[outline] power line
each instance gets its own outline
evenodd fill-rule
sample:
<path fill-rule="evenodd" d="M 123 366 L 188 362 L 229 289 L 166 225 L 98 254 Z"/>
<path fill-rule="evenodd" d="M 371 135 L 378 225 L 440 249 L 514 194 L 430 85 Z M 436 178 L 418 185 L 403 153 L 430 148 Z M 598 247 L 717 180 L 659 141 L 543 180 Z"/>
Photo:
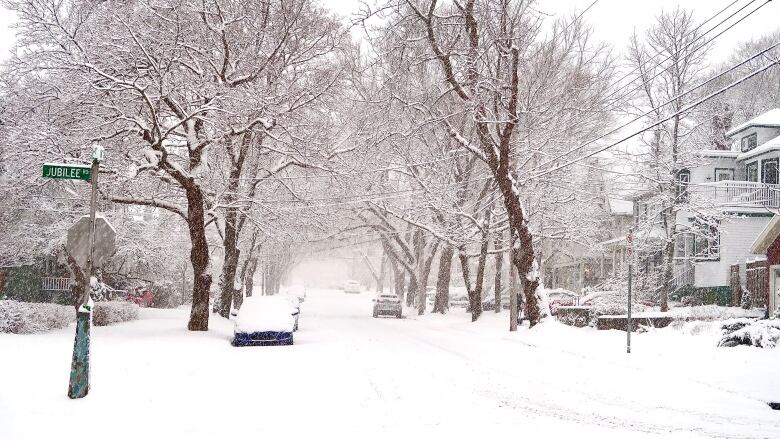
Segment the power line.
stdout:
<path fill-rule="evenodd" d="M 554 172 L 572 165 L 583 160 L 605 151 L 635 136 L 660 125 L 676 116 L 689 111 L 704 102 L 714 97 L 723 93 L 749 79 L 779 64 L 777 61 L 775 61 L 745 76 L 693 103 L 674 113 L 669 116 L 658 121 L 619 140 L 597 150 L 578 158 L 571 160 L 566 163 L 554 167 L 534 175 L 530 178 L 536 178 Z"/>
<path fill-rule="evenodd" d="M 772 46 L 764 51 L 748 59 L 726 71 L 719 74 L 691 89 L 674 97 L 621 125 L 613 129 L 606 133 L 585 142 L 574 149 L 561 153 L 556 157 L 534 167 L 531 171 L 541 168 L 552 163 L 601 139 L 622 129 L 659 109 L 692 92 L 704 86 L 710 82 L 761 55 L 775 46 Z M 772 0 L 766 0 L 765 2 L 713 37 L 713 38 L 691 51 L 692 53 L 706 46 L 726 32 L 770 2 Z M 684 51 L 694 43 L 757 0 L 753 0 L 697 38 L 692 41 L 674 54 L 679 54 Z M 658 77 L 674 65 L 674 63 L 664 69 L 660 72 L 643 81 L 643 84 Z M 638 85 L 620 98 L 624 97 L 641 87 L 643 85 Z M 732 6 L 735 2 L 732 3 L 712 17 L 710 20 Z M 657 64 L 658 66 L 672 57 L 671 53 L 667 58 Z M 606 97 L 613 96 L 616 92 L 621 90 L 621 88 Z M 635 72 L 640 67 L 636 67 L 631 73 Z M 698 28 L 693 30 L 689 34 L 695 32 Z M 657 52 L 656 56 L 661 53 Z"/>
<path fill-rule="evenodd" d="M 714 76 L 686 91 L 677 95 L 641 114 L 613 129 L 593 139 L 589 140 L 573 149 L 567 152 L 561 154 L 554 158 L 534 167 L 531 171 L 541 168 L 554 162 L 597 141 L 617 132 L 639 120 L 651 114 L 657 110 L 674 102 L 680 98 L 685 96 L 699 89 L 755 59 L 765 54 L 776 47 L 780 46 L 780 39 L 778 41 L 757 53 L 747 58 L 726 70 Z"/>

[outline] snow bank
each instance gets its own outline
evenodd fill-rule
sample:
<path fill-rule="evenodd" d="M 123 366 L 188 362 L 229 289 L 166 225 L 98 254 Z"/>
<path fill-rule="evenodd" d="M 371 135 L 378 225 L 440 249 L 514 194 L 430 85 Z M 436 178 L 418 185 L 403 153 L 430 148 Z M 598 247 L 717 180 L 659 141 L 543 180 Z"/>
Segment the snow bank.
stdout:
<path fill-rule="evenodd" d="M 275 296 L 258 296 L 245 299 L 242 305 L 235 322 L 235 333 L 247 333 L 267 331 L 292 332 L 294 328 L 294 319 L 292 315 L 293 310 L 289 302 L 285 297 Z"/>
<path fill-rule="evenodd" d="M 20 302 L 12 300 L 0 300 L 0 333 L 28 334 L 45 332 L 66 327 L 75 320 L 75 311 L 73 307 L 46 303 L 36 303 Z"/>

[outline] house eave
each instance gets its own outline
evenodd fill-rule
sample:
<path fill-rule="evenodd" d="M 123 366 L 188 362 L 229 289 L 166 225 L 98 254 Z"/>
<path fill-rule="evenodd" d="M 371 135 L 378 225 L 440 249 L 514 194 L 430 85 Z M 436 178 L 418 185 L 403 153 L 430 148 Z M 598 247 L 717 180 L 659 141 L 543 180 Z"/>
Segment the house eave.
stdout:
<path fill-rule="evenodd" d="M 751 246 L 751 253 L 759 255 L 766 254 L 767 250 L 774 242 L 780 233 L 780 215 L 774 215 L 773 217 L 758 236 Z"/>

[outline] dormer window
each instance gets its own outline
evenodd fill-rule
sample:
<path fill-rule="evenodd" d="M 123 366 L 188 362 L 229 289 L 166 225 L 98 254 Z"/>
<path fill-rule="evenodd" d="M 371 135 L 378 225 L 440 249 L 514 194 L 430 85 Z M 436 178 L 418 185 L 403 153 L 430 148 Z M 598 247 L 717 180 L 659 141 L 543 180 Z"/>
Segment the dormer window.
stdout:
<path fill-rule="evenodd" d="M 757 133 L 754 133 L 747 136 L 741 138 L 741 152 L 745 152 L 749 151 L 753 149 L 757 146 Z"/>

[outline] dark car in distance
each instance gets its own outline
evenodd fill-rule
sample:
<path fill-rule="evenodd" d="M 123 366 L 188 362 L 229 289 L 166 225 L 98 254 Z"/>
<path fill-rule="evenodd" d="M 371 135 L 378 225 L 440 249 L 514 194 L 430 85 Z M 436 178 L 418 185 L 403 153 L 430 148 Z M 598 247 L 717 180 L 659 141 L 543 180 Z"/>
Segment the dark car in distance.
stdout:
<path fill-rule="evenodd" d="M 389 315 L 398 318 L 402 318 L 402 306 L 400 298 L 394 294 L 380 294 L 374 299 L 373 312 L 373 317 L 375 318 L 381 315 Z"/>

